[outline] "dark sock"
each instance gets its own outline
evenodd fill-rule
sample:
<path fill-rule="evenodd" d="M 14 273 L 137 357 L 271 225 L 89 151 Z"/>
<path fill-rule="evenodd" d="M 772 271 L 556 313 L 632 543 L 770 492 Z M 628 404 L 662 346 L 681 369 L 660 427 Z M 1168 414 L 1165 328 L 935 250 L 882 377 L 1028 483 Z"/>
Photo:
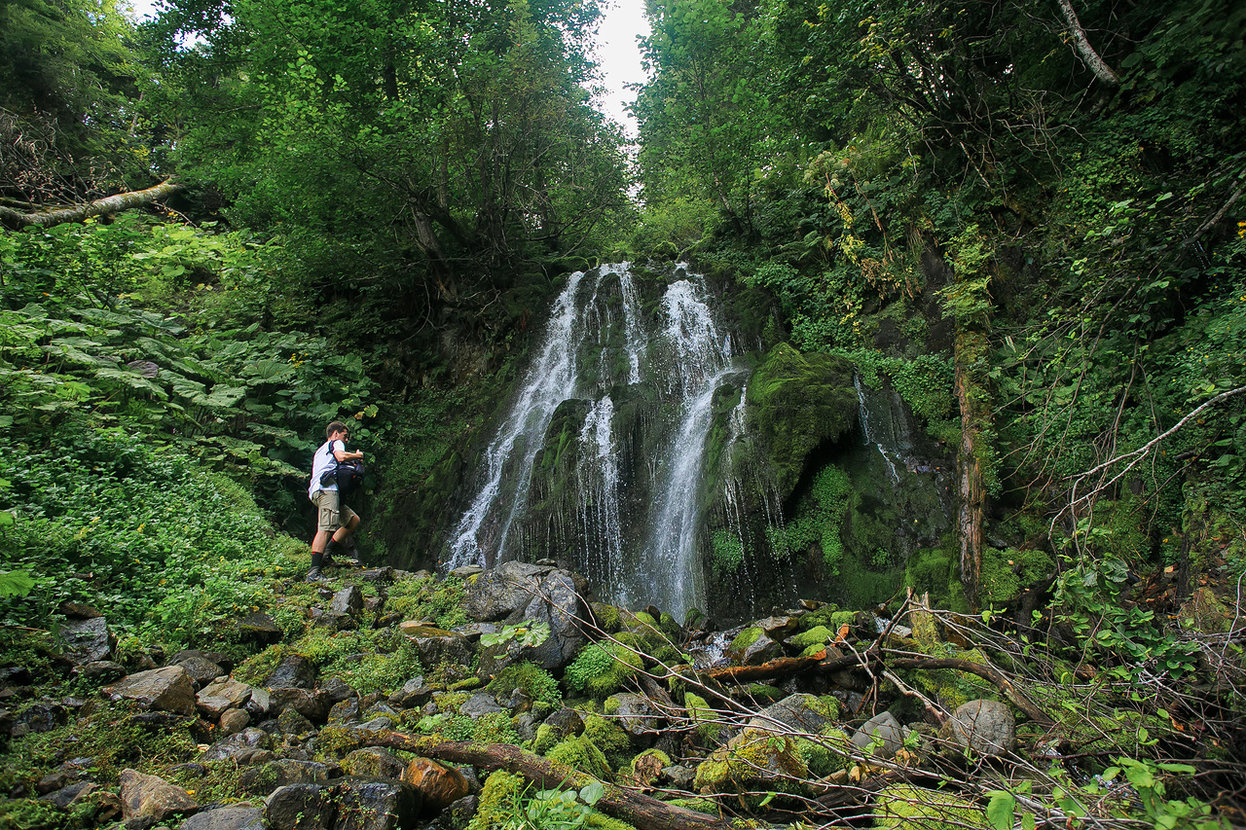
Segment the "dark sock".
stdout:
<path fill-rule="evenodd" d="M 324 555 L 321 553 L 313 552 L 311 556 L 311 568 L 318 569 L 322 567 Z"/>

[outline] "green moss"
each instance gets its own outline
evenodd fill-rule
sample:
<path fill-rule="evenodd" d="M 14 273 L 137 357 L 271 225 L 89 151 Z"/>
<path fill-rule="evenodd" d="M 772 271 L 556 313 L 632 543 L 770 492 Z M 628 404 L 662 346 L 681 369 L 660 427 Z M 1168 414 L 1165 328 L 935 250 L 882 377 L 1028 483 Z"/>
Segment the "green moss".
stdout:
<path fill-rule="evenodd" d="M 637 830 L 634 826 L 621 820 L 607 816 L 599 812 L 594 810 L 589 815 L 585 823 L 586 826 L 597 830 Z"/>
<path fill-rule="evenodd" d="M 665 802 L 671 805 L 715 816 L 720 815 L 720 809 L 716 801 L 708 798 L 691 797 L 675 799 Z"/>
<path fill-rule="evenodd" d="M 809 777 L 809 770 L 793 738 L 750 727 L 735 737 L 724 747 L 717 750 L 697 767 L 694 788 L 699 792 L 746 792 L 756 790 L 796 793 L 802 790 L 802 782 Z"/>
<path fill-rule="evenodd" d="M 617 607 L 604 603 L 592 603 L 592 610 L 593 616 L 597 626 L 607 633 L 614 633 L 620 630 L 622 626 L 622 617 Z"/>
<path fill-rule="evenodd" d="M 566 737 L 549 750 L 545 756 L 549 760 L 581 771 L 601 780 L 612 781 L 613 777 L 610 764 L 605 754 L 585 735 Z"/>
<path fill-rule="evenodd" d="M 614 720 L 595 715 L 589 715 L 584 721 L 584 737 L 588 739 L 604 753 L 612 768 L 622 768 L 630 759 L 632 755 L 629 736 Z"/>
<path fill-rule="evenodd" d="M 1025 588 L 1054 572 L 1055 564 L 1051 556 L 1043 550 L 1035 549 L 1023 550 L 1013 549 L 999 550 L 988 547 L 983 550 L 982 567 L 980 579 L 981 600 L 985 605 L 1008 602 L 1017 598 Z"/>
<path fill-rule="evenodd" d="M 456 577 L 448 576 L 443 579 L 431 578 L 408 578 L 396 580 L 389 588 L 386 609 L 410 620 L 432 620 L 439 628 L 448 629 L 468 622 L 463 606 L 466 590 L 464 581 Z"/>
<path fill-rule="evenodd" d="M 875 826 L 883 830 L 966 830 L 970 828 L 987 828 L 985 814 L 977 805 L 953 794 L 918 787 L 906 784 L 899 784 L 884 789 L 877 795 Z"/>
<path fill-rule="evenodd" d="M 722 724 L 716 722 L 720 717 L 709 705 L 705 698 L 688 691 L 684 696 L 684 706 L 689 718 L 694 724 L 693 733 L 703 745 L 712 746 L 719 744 L 726 731 L 726 727 Z"/>
<path fill-rule="evenodd" d="M 818 625 L 791 638 L 789 642 L 793 645 L 802 649 L 815 646 L 820 647 L 833 641 L 836 635 L 834 631 L 823 625 Z"/>
<path fill-rule="evenodd" d="M 535 702 L 542 703 L 554 709 L 562 706 L 562 697 L 559 691 L 558 683 L 549 672 L 527 660 L 504 668 L 484 689 L 495 694 L 508 694 L 517 688 Z"/>
<path fill-rule="evenodd" d="M 821 778 L 848 767 L 851 762 L 849 756 L 855 748 L 844 730 L 832 727 L 828 727 L 822 730 L 818 739 L 797 738 L 796 742 L 797 748 L 811 775 L 817 778 Z"/>
<path fill-rule="evenodd" d="M 790 496 L 804 470 L 807 457 L 818 447 L 850 430 L 855 422 L 857 399 L 852 383 L 853 370 L 849 361 L 822 354 L 803 355 L 789 344 L 781 343 L 773 348 L 749 378 L 747 396 L 751 423 L 756 425 L 768 453 L 768 460 L 782 499 Z"/>
<path fill-rule="evenodd" d="M 612 643 L 592 643 L 582 650 L 565 670 L 563 682 L 568 691 L 573 693 L 584 692 L 599 700 L 619 691 L 625 681 L 643 667 L 643 659 L 624 645 Z"/>
<path fill-rule="evenodd" d="M 788 695 L 785 691 L 776 687 L 758 683 L 751 683 L 746 688 L 747 694 L 753 699 L 759 702 L 777 702 Z"/>
<path fill-rule="evenodd" d="M 468 825 L 468 830 L 495 830 L 512 825 L 516 817 L 522 813 L 521 796 L 528 787 L 524 777 L 503 771 L 494 771 L 486 780 L 480 794 L 477 811 Z"/>
<path fill-rule="evenodd" d="M 748 627 L 743 630 L 734 638 L 729 647 L 729 652 L 742 652 L 752 645 L 765 634 L 764 630 L 759 627 Z"/>
<path fill-rule="evenodd" d="M 671 766 L 672 760 L 668 754 L 658 749 L 649 749 L 642 752 L 632 759 L 627 768 L 629 773 L 635 774 L 638 764 L 643 763 L 647 759 L 651 758 L 655 759 L 659 768 L 663 768 Z"/>

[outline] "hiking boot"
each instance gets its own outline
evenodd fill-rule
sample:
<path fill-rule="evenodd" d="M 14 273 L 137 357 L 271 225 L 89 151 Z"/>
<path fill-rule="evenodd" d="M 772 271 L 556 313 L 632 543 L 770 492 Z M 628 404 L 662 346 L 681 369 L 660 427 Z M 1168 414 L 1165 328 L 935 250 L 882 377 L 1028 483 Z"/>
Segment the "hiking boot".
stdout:
<path fill-rule="evenodd" d="M 322 574 L 321 567 L 313 566 L 309 570 L 305 578 L 305 582 L 319 582 L 324 581 L 325 578 Z"/>

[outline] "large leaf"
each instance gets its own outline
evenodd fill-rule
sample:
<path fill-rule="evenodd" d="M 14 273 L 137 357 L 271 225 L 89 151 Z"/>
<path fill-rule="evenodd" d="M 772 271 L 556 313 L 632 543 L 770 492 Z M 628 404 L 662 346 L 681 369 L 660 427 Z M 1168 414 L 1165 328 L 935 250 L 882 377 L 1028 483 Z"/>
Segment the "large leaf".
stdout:
<path fill-rule="evenodd" d="M 106 367 L 101 367 L 95 371 L 96 378 L 116 380 L 132 389 L 148 392 L 161 400 L 168 400 L 168 394 L 164 389 L 136 372 L 127 369 Z"/>
<path fill-rule="evenodd" d="M 233 408 L 245 396 L 246 390 L 242 387 L 217 384 L 212 389 L 211 393 L 205 396 L 201 395 L 194 398 L 194 402 L 212 408 Z"/>

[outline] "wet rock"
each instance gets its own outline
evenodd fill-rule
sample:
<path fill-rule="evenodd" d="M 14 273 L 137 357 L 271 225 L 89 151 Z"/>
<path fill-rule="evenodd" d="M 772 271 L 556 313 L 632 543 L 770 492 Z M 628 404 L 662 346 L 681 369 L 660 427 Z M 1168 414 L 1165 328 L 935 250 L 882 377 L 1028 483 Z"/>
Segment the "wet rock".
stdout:
<path fill-rule="evenodd" d="M 357 585 L 350 585 L 341 589 L 334 594 L 329 607 L 330 613 L 348 615 L 356 618 L 363 609 L 364 600 L 362 592 Z"/>
<path fill-rule="evenodd" d="M 266 646 L 278 642 L 282 639 L 283 632 L 270 615 L 257 611 L 249 614 L 238 620 L 238 627 L 241 639 L 245 642 L 251 642 Z"/>
<path fill-rule="evenodd" d="M 115 641 L 108 628 L 106 619 L 101 616 L 85 619 L 72 619 L 65 622 L 60 628 L 59 635 L 65 645 L 65 657 L 77 665 L 105 660 L 111 653 Z"/>
<path fill-rule="evenodd" d="M 85 677 L 99 684 L 105 684 L 113 682 L 126 675 L 126 669 L 121 664 L 106 660 L 100 660 L 87 663 L 79 667 L 80 673 Z"/>
<path fill-rule="evenodd" d="M 549 636 L 542 644 L 523 650 L 526 658 L 548 670 L 558 670 L 568 665 L 588 641 L 581 629 L 582 621 L 589 618 L 588 608 L 583 599 L 583 586 L 577 584 L 572 574 L 565 571 L 554 571 L 546 576 L 539 585 L 538 592 L 524 607 L 519 620 L 546 623 L 551 631 Z"/>
<path fill-rule="evenodd" d="M 434 690 L 425 681 L 424 676 L 420 675 L 406 681 L 400 689 L 389 696 L 388 700 L 391 705 L 404 709 L 415 708 L 422 705 L 430 699 Z"/>
<path fill-rule="evenodd" d="M 277 687 L 269 690 L 269 702 L 268 713 L 277 716 L 288 709 L 292 709 L 315 723 L 323 723 L 330 707 L 325 699 L 308 689 L 289 687 Z"/>
<path fill-rule="evenodd" d="M 470 662 L 471 653 L 466 637 L 429 624 L 417 623 L 402 623 L 398 629 L 413 641 L 422 665 L 427 667 L 445 663 L 453 665 L 465 665 Z"/>
<path fill-rule="evenodd" d="M 378 716 L 370 719 L 360 725 L 361 729 L 373 730 L 376 731 L 393 729 L 396 723 L 394 719 L 388 716 Z"/>
<path fill-rule="evenodd" d="M 607 698 L 604 704 L 604 712 L 627 733 L 634 746 L 642 746 L 651 743 L 659 727 L 660 716 L 648 699 L 640 695 L 627 693 L 619 693 Z"/>
<path fill-rule="evenodd" d="M 760 627 L 755 626 L 744 629 L 733 641 L 727 652 L 729 660 L 734 663 L 740 665 L 758 665 L 783 655 L 782 645 L 767 635 Z"/>
<path fill-rule="evenodd" d="M 227 678 L 211 682 L 202 688 L 196 696 L 197 707 L 206 717 L 217 719 L 227 710 L 233 708 L 237 709 L 245 706 L 252 696 L 253 690 L 248 684 Z"/>
<path fill-rule="evenodd" d="M 526 741 L 534 740 L 536 736 L 537 718 L 530 712 L 525 712 L 514 719 L 513 726 L 517 734 L 521 740 Z"/>
<path fill-rule="evenodd" d="M 252 687 L 250 697 L 244 705 L 244 709 L 251 715 L 253 719 L 262 717 L 271 711 L 271 694 L 265 689 Z"/>
<path fill-rule="evenodd" d="M 315 732 L 315 726 L 304 716 L 295 709 L 290 708 L 281 712 L 278 718 L 279 727 L 281 732 L 288 735 L 305 736 Z"/>
<path fill-rule="evenodd" d="M 329 708 L 338 703 L 346 700 L 358 697 L 357 693 L 344 681 L 337 677 L 327 677 L 320 685 L 318 689 L 320 696 Z"/>
<path fill-rule="evenodd" d="M 202 656 L 194 654 L 189 654 L 181 659 L 173 661 L 172 665 L 181 666 L 191 678 L 197 688 L 201 688 L 211 683 L 220 677 L 226 674 L 225 669 L 220 665 Z"/>
<path fill-rule="evenodd" d="M 181 666 L 171 666 L 130 675 L 102 690 L 111 700 L 130 699 L 149 709 L 171 712 L 183 715 L 190 715 L 195 713 L 195 695 L 192 679 Z"/>
<path fill-rule="evenodd" d="M 799 621 L 798 617 L 785 615 L 786 616 L 772 616 L 758 621 L 752 624 L 760 628 L 773 639 L 781 639 L 795 633 Z"/>
<path fill-rule="evenodd" d="M 181 823 L 179 830 L 265 830 L 263 821 L 262 808 L 248 805 L 230 805 L 211 809 L 203 810 Z"/>
<path fill-rule="evenodd" d="M 426 815 L 436 814 L 457 800 L 468 795 L 471 787 L 462 773 L 455 769 L 427 759 L 417 757 L 411 760 L 402 774 L 402 780 L 419 792 L 422 803 L 422 812 Z"/>
<path fill-rule="evenodd" d="M 882 744 L 873 753 L 876 757 L 890 759 L 903 747 L 904 735 L 904 728 L 890 712 L 884 711 L 867 721 L 851 738 L 853 744 L 858 747 L 864 749 L 881 740 Z"/>
<path fill-rule="evenodd" d="M 528 606 L 536 593 L 542 578 L 551 568 L 512 560 L 504 563 L 489 571 L 482 572 L 471 581 L 463 605 L 465 611 L 470 618 L 478 622 L 492 622 L 501 620 Z"/>
<path fill-rule="evenodd" d="M 99 789 L 98 785 L 89 781 L 80 781 L 63 785 L 42 795 L 40 800 L 53 804 L 59 808 L 67 810 Z"/>
<path fill-rule="evenodd" d="M 477 693 L 470 698 L 459 708 L 459 712 L 474 719 L 489 714 L 494 714 L 507 711 L 504 707 L 500 706 L 492 695 L 485 693 Z"/>
<path fill-rule="evenodd" d="M 794 781 L 802 781 L 808 777 L 808 769 L 792 738 L 764 730 L 747 728 L 713 753 L 696 768 L 694 788 L 700 792 L 791 791 Z"/>
<path fill-rule="evenodd" d="M 470 641 L 474 642 L 482 636 L 486 634 L 493 634 L 500 630 L 500 626 L 494 623 L 484 622 L 476 622 L 454 627 L 452 631 L 465 637 Z"/>
<path fill-rule="evenodd" d="M 271 739 L 268 733 L 255 727 L 248 727 L 242 731 L 217 742 L 204 752 L 203 760 L 209 762 L 232 758 L 236 760 L 244 753 L 250 753 L 258 749 L 266 749 L 270 745 Z"/>
<path fill-rule="evenodd" d="M 1015 719 L 1006 704 L 991 700 L 975 700 L 958 707 L 944 726 L 943 736 L 958 746 L 984 756 L 1002 756 L 1012 752 L 1016 745 L 1016 728 Z"/>
<path fill-rule="evenodd" d="M 332 706 L 327 716 L 327 722 L 331 724 L 340 724 L 357 722 L 360 714 L 359 702 L 357 698 L 338 702 Z"/>
<path fill-rule="evenodd" d="M 262 812 L 265 825 L 273 830 L 330 830 L 334 825 L 338 809 L 335 785 L 299 783 L 280 787 L 267 796 Z"/>
<path fill-rule="evenodd" d="M 838 717 L 838 705 L 833 701 L 827 702 L 811 694 L 799 693 L 787 697 L 761 711 L 749 721 L 748 726 L 758 728 L 776 730 L 785 727 L 793 732 L 815 734 Z"/>
<path fill-rule="evenodd" d="M 158 822 L 176 813 L 186 813 L 197 812 L 201 805 L 183 789 L 154 776 L 144 774 L 127 768 L 120 773 L 120 794 L 123 804 L 123 817 L 128 822 L 138 819 L 152 819 Z"/>
<path fill-rule="evenodd" d="M 554 712 L 545 719 L 543 725 L 552 729 L 558 740 L 573 735 L 581 734 L 585 727 L 583 719 L 580 713 L 574 709 L 564 708 Z"/>
<path fill-rule="evenodd" d="M 308 658 L 298 655 L 290 655 L 281 660 L 266 679 L 262 685 L 271 690 L 281 688 L 289 688 L 309 690 L 314 689 L 316 676 L 316 668 Z"/>
<path fill-rule="evenodd" d="M 408 764 L 388 750 L 380 747 L 365 747 L 348 754 L 342 761 L 342 768 L 348 775 L 375 778 L 401 779 Z"/>
<path fill-rule="evenodd" d="M 347 779 L 339 788 L 340 805 L 335 830 L 394 830 L 413 826 L 420 812 L 421 800 L 419 792 L 407 783 L 387 780 Z"/>
<path fill-rule="evenodd" d="M 255 795 L 264 796 L 281 787 L 300 784 L 326 785 L 336 778 L 341 778 L 341 770 L 335 766 L 317 762 L 289 759 L 267 760 L 243 770 L 238 779 L 238 785 L 244 791 Z"/>
<path fill-rule="evenodd" d="M 524 647 L 516 640 L 509 640 L 505 642 L 480 647 L 478 654 L 478 663 L 476 675 L 482 680 L 486 681 L 492 678 L 508 667 L 519 661 L 523 657 Z"/>

